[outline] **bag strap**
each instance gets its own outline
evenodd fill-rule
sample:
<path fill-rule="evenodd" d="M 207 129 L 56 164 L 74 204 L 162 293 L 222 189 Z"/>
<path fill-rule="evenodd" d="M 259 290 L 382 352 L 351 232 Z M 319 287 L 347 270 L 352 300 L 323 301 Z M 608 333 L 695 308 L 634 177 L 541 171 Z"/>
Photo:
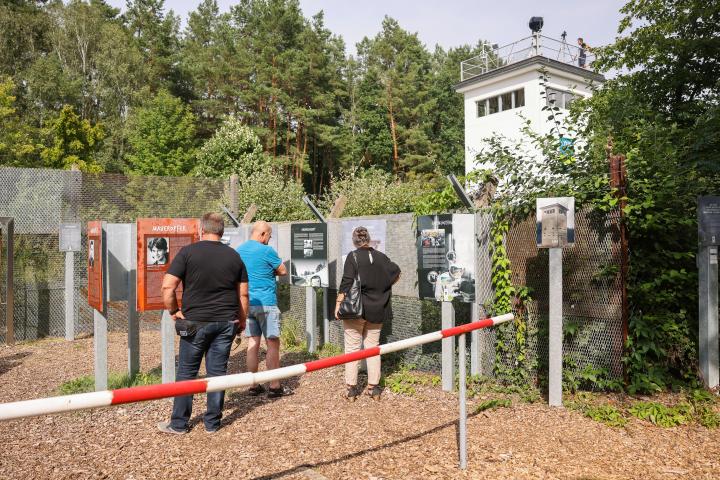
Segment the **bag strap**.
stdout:
<path fill-rule="evenodd" d="M 358 263 L 355 251 L 352 252 L 352 253 L 354 260 L 356 264 L 356 277 L 359 284 L 360 285 L 362 284 L 361 281 L 359 269 L 359 263 Z"/>

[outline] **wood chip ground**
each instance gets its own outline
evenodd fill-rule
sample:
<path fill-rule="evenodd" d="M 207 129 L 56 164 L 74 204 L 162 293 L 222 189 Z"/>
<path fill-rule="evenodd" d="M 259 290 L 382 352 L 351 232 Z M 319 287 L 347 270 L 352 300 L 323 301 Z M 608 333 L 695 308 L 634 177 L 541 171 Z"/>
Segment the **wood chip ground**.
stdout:
<path fill-rule="evenodd" d="M 543 404 L 521 405 L 487 411 L 468 418 L 468 470 L 457 469 L 457 397 L 430 386 L 411 396 L 394 395 L 386 391 L 379 403 L 365 397 L 351 404 L 342 399 L 342 366 L 287 381 L 296 394 L 275 400 L 253 397 L 242 390 L 228 392 L 221 431 L 209 436 L 201 424 L 205 396 L 196 396 L 191 433 L 174 437 L 157 431 L 155 423 L 169 419 L 171 399 L 0 423 L 0 479 L 200 479 L 204 478 L 261 479 L 535 479 L 643 479 L 720 478 L 720 431 L 692 425 L 665 429 L 634 419 L 624 428 L 611 428 L 564 409 L 551 409 Z M 92 338 L 67 342 L 55 339 L 0 349 L 0 402 L 55 395 L 60 383 L 92 372 Z M 160 364 L 160 346 L 158 332 L 141 333 L 142 369 L 148 370 Z M 122 372 L 127 363 L 125 336 L 110 333 L 109 370 Z M 234 350 L 230 364 L 231 373 L 244 371 L 244 350 Z M 283 356 L 284 366 L 303 360 L 297 354 Z"/>

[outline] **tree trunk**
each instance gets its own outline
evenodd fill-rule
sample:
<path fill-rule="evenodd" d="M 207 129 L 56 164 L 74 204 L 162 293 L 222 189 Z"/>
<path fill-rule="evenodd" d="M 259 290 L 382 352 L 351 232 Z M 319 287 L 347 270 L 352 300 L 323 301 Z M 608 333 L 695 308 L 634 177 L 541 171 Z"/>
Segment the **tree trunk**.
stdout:
<path fill-rule="evenodd" d="M 388 111 L 389 115 L 391 133 L 393 145 L 393 174 L 397 175 L 399 170 L 398 149 L 396 129 L 392 99 L 390 83 L 387 88 Z"/>

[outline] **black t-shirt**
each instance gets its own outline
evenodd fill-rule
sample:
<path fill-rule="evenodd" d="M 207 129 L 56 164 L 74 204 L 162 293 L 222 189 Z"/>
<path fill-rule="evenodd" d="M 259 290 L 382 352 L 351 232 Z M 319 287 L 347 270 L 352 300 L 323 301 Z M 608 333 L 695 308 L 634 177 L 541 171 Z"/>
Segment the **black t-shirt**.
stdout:
<path fill-rule="evenodd" d="M 231 321 L 237 318 L 239 307 L 239 300 L 237 290 L 237 283 L 247 283 L 248 279 L 246 268 L 240 257 L 232 248 L 217 241 L 205 240 L 183 247 L 173 260 L 167 272 L 181 279 L 183 283 L 182 311 L 186 319 L 196 321 Z"/>

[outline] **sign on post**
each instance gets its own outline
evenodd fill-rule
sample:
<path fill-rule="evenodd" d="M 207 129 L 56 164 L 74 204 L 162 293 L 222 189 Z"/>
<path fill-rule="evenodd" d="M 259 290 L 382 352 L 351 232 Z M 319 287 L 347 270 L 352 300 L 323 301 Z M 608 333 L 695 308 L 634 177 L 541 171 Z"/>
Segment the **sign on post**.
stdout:
<path fill-rule="evenodd" d="M 182 247 L 198 241 L 200 236 L 199 219 L 148 218 L 137 219 L 136 231 L 137 235 L 137 306 L 139 311 L 163 310 L 161 321 L 161 349 L 162 383 L 168 383 L 175 380 L 175 333 L 169 313 L 165 309 L 161 288 L 163 279 L 172 261 Z M 181 305 L 182 287 L 180 286 L 176 292 L 178 305 Z"/>
<path fill-rule="evenodd" d="M 448 302 L 456 300 L 472 304 L 475 300 L 475 217 L 471 214 L 446 214 L 417 217 L 418 286 L 420 298 Z"/>
<path fill-rule="evenodd" d="M 64 252 L 80 252 L 82 248 L 81 245 L 81 223 L 61 223 L 59 227 L 59 251 Z"/>
<path fill-rule="evenodd" d="M 308 223 L 291 225 L 291 281 L 293 285 L 301 286 L 328 287 L 328 280 L 327 225 L 322 223 Z"/>
<path fill-rule="evenodd" d="M 716 196 L 698 197 L 698 234 L 700 244 L 698 255 L 699 283 L 699 358 L 700 368 L 705 385 L 709 388 L 716 388 L 720 383 L 720 353 L 718 347 L 718 245 L 720 245 L 720 197 Z"/>
<path fill-rule="evenodd" d="M 103 313 L 105 312 L 105 305 L 103 291 L 103 258 L 102 254 L 103 250 L 103 226 L 101 221 L 92 221 L 87 223 L 87 246 L 88 250 L 87 265 L 88 293 L 88 304 L 96 310 Z"/>
<path fill-rule="evenodd" d="M 562 406 L 562 303 L 563 299 L 562 286 L 562 248 L 572 245 L 575 239 L 574 210 L 574 197 L 555 197 L 553 198 L 537 198 L 536 203 L 536 224 L 537 244 L 538 248 L 549 248 L 549 396 L 549 406 Z"/>

